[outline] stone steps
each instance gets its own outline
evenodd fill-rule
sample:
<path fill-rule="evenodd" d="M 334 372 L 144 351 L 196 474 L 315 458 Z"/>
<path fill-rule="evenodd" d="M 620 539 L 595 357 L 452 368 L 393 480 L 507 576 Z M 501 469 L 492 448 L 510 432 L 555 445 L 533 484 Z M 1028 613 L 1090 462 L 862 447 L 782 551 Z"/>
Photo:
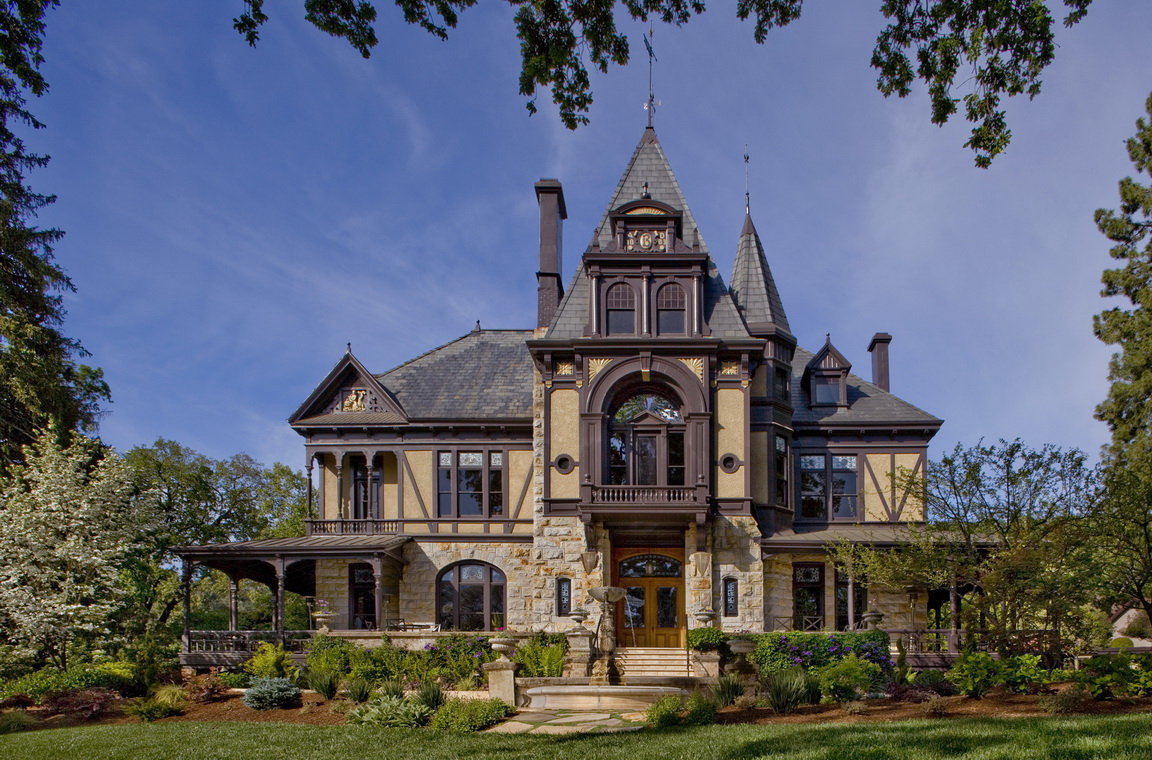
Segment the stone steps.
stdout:
<path fill-rule="evenodd" d="M 617 669 L 625 681 L 631 678 L 676 677 L 684 677 L 693 675 L 686 650 L 675 648 L 649 648 L 629 647 L 616 649 L 615 653 Z"/>

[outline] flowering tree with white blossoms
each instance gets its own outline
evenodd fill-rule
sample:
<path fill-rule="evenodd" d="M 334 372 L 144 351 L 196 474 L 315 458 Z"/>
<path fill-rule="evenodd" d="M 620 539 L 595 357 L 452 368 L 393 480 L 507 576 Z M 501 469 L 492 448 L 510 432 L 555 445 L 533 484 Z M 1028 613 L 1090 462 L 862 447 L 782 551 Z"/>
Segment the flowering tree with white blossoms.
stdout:
<path fill-rule="evenodd" d="M 11 645 L 62 669 L 67 668 L 69 645 L 77 640 L 109 634 L 111 617 L 124 598 L 118 571 L 122 561 L 149 528 L 146 500 L 133 499 L 129 472 L 120 456 L 79 435 L 64 449 L 50 433 L 44 435 L 33 445 L 24 448 L 25 464 L 12 468 L 11 477 L 0 489 L 0 644 Z"/>

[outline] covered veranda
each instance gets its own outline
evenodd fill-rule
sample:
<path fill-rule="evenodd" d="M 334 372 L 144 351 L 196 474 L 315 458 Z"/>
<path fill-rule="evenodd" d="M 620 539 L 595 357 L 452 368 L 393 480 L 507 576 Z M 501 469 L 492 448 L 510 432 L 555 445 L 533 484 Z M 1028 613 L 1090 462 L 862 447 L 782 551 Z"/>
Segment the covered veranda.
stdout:
<path fill-rule="evenodd" d="M 316 536 L 270 539 L 199 546 L 175 547 L 174 552 L 183 559 L 183 615 L 184 625 L 180 661 L 186 667 L 235 667 L 250 657 L 261 642 L 280 643 L 291 651 L 301 651 L 320 625 L 310 624 L 309 629 L 285 630 L 284 592 L 291 592 L 311 600 L 317 596 L 317 564 L 325 559 L 354 563 L 370 572 L 371 578 L 364 586 L 372 592 L 370 611 L 360 610 L 352 626 L 350 613 L 343 627 L 369 630 L 386 628 L 395 613 L 398 591 L 398 580 L 405 564 L 401 549 L 410 538 L 384 535 Z M 228 580 L 228 629 L 221 631 L 191 631 L 191 579 L 197 567 L 207 567 L 224 573 Z M 270 590 L 272 599 L 272 625 L 270 630 L 238 631 L 239 582 L 246 579 L 262 584 Z"/>

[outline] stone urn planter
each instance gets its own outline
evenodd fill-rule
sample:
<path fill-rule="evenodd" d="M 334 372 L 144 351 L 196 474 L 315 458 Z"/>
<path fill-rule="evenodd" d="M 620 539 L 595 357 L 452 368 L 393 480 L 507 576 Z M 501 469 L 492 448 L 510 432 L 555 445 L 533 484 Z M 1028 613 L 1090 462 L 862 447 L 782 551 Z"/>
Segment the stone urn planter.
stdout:
<path fill-rule="evenodd" d="M 708 625 L 716 614 L 710 610 L 702 610 L 697 612 L 692 616 L 703 626 Z"/>
<path fill-rule="evenodd" d="M 580 608 L 576 608 L 569 613 L 569 618 L 579 626 L 581 626 L 589 617 L 587 610 Z"/>
<path fill-rule="evenodd" d="M 327 634 L 330 631 L 329 624 L 335 616 L 335 613 L 325 611 L 313 613 L 313 618 L 318 632 Z"/>
<path fill-rule="evenodd" d="M 729 639 L 728 644 L 729 648 L 734 655 L 744 657 L 753 652 L 756 646 L 756 642 L 748 639 Z"/>
<path fill-rule="evenodd" d="M 493 650 L 503 658 L 510 658 L 515 651 L 517 640 L 512 637 L 501 636 L 489 638 L 489 642 Z"/>

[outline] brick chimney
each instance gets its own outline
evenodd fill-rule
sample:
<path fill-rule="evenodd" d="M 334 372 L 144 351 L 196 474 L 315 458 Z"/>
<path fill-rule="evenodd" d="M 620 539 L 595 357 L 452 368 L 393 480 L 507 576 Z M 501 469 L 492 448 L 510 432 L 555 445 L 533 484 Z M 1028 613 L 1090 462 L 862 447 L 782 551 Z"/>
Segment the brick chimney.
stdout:
<path fill-rule="evenodd" d="M 534 184 L 540 212 L 540 234 L 538 280 L 538 328 L 549 327 L 563 295 L 563 285 L 561 281 L 562 263 L 562 221 L 568 217 L 561 183 L 555 179 L 542 179 Z"/>
<path fill-rule="evenodd" d="M 872 354 L 872 383 L 886 391 L 890 391 L 889 360 L 889 345 L 892 339 L 891 334 L 878 332 L 872 338 L 867 351 Z"/>

